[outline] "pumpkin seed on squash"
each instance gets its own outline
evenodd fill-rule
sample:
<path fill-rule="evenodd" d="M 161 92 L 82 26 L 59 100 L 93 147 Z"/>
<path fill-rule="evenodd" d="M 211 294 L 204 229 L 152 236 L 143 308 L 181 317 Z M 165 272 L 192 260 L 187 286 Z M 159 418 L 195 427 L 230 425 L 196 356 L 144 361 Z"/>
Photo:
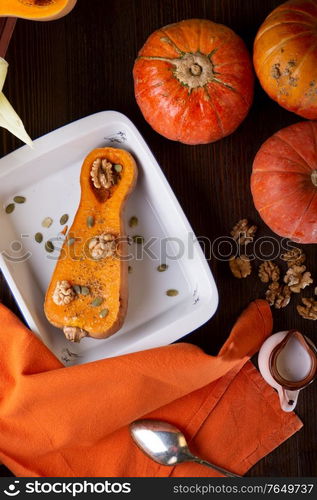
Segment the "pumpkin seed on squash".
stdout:
<path fill-rule="evenodd" d="M 158 272 L 163 272 L 167 270 L 168 269 L 168 265 L 164 264 L 162 264 L 158 266 L 157 269 Z"/>
<path fill-rule="evenodd" d="M 99 314 L 99 317 L 102 318 L 106 317 L 108 315 L 109 311 L 106 307 L 105 309 L 101 310 Z"/>
<path fill-rule="evenodd" d="M 138 224 L 138 218 L 136 216 L 132 216 L 129 220 L 129 227 L 136 227 Z"/>
<path fill-rule="evenodd" d="M 75 242 L 75 238 L 69 238 L 67 242 L 68 247 L 69 246 L 72 246 Z"/>
<path fill-rule="evenodd" d="M 22 204 L 26 202 L 26 198 L 23 196 L 15 196 L 13 199 L 15 203 Z"/>
<path fill-rule="evenodd" d="M 14 203 L 10 203 L 10 204 L 6 206 L 5 211 L 7 214 L 11 214 L 14 210 L 15 209 L 15 205 Z"/>
<path fill-rule="evenodd" d="M 54 220 L 50 217 L 45 217 L 42 222 L 42 227 L 48 228 L 52 225 L 53 221 Z"/>
<path fill-rule="evenodd" d="M 94 307 L 98 307 L 99 306 L 103 303 L 104 299 L 101 297 L 96 297 L 91 303 L 90 305 Z"/>
<path fill-rule="evenodd" d="M 113 167 L 116 172 L 119 173 L 121 172 L 123 167 L 122 166 L 121 164 L 114 164 L 114 165 Z"/>
<path fill-rule="evenodd" d="M 174 289 L 170 289 L 166 291 L 166 295 L 170 297 L 173 297 L 178 295 L 179 294 L 178 290 Z"/>
<path fill-rule="evenodd" d="M 81 288 L 83 288 L 79 285 L 73 285 L 73 288 L 75 292 L 77 295 L 81 294 Z"/>
<path fill-rule="evenodd" d="M 45 248 L 47 252 L 52 253 L 55 249 L 55 248 L 52 242 L 51 241 L 47 241 L 45 244 Z"/>
<path fill-rule="evenodd" d="M 134 235 L 132 238 L 134 242 L 135 243 L 139 244 L 143 244 L 144 242 L 144 238 L 142 236 L 138 235 Z"/>
<path fill-rule="evenodd" d="M 90 289 L 87 287 L 86 286 L 82 286 L 81 289 L 81 294 L 85 296 L 89 295 L 90 293 Z"/>
<path fill-rule="evenodd" d="M 95 225 L 95 219 L 94 217 L 90 215 L 89 217 L 88 215 L 86 222 L 88 227 L 91 228 Z"/>
<path fill-rule="evenodd" d="M 43 237 L 42 233 L 38 232 L 37 232 L 34 237 L 34 238 L 37 243 L 41 243 L 43 241 Z"/>
<path fill-rule="evenodd" d="M 69 215 L 67 214 L 63 214 L 60 219 L 60 223 L 61 225 L 65 225 L 67 222 L 69 218 Z"/>

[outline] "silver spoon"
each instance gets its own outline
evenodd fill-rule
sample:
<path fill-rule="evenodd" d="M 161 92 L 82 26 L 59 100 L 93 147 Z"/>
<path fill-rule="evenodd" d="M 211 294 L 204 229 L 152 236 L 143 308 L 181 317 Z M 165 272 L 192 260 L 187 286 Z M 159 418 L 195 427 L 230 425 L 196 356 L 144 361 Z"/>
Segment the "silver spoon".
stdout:
<path fill-rule="evenodd" d="M 189 449 L 185 437 L 180 430 L 173 425 L 169 423 L 161 421 L 148 419 L 142 419 L 130 423 L 130 431 L 133 439 L 140 449 L 148 456 L 155 461 L 162 465 L 173 466 L 187 461 L 195 462 L 209 467 L 229 477 L 242 477 L 214 464 L 193 455 Z"/>

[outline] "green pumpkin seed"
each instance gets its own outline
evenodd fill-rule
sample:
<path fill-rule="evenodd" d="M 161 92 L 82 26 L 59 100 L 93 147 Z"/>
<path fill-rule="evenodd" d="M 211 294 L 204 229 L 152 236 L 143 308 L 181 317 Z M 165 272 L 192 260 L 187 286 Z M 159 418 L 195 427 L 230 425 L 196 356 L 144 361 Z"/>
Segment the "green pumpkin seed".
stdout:
<path fill-rule="evenodd" d="M 47 241 L 45 245 L 45 248 L 47 252 L 51 253 L 53 252 L 55 248 L 52 242 L 51 241 Z"/>
<path fill-rule="evenodd" d="M 34 237 L 36 242 L 39 243 L 41 243 L 43 241 L 43 237 L 42 233 L 38 232 L 37 232 Z"/>
<path fill-rule="evenodd" d="M 170 289 L 166 291 L 166 295 L 170 297 L 173 297 L 178 295 L 179 294 L 178 290 L 174 289 Z"/>
<path fill-rule="evenodd" d="M 75 238 L 69 238 L 67 242 L 68 247 L 69 246 L 72 246 L 75 242 Z"/>
<path fill-rule="evenodd" d="M 15 205 L 16 204 L 12 203 L 6 206 L 8 207 L 5 208 L 5 212 L 8 214 L 10 214 L 14 211 L 15 207 Z"/>
<path fill-rule="evenodd" d="M 15 203 L 22 204 L 26 202 L 26 198 L 23 196 L 15 196 L 13 199 Z"/>
<path fill-rule="evenodd" d="M 164 264 L 162 264 L 158 266 L 157 269 L 158 272 L 163 272 L 167 270 L 168 269 L 168 265 Z"/>
<path fill-rule="evenodd" d="M 94 217 L 90 215 L 89 217 L 88 215 L 86 222 L 88 227 L 91 228 L 95 225 L 95 219 Z"/>
<path fill-rule="evenodd" d="M 129 227 L 136 227 L 138 224 L 138 218 L 136 216 L 132 216 L 129 220 Z"/>
<path fill-rule="evenodd" d="M 96 307 L 100 306 L 103 302 L 105 300 L 101 297 L 97 297 L 91 302 L 91 306 Z"/>
<path fill-rule="evenodd" d="M 53 221 L 54 220 L 50 217 L 45 217 L 47 218 L 44 218 L 41 225 L 42 225 L 42 227 L 48 228 L 52 225 Z"/>
<path fill-rule="evenodd" d="M 116 172 L 119 173 L 121 172 L 123 167 L 121 166 L 123 165 L 118 164 L 114 164 L 114 165 L 113 167 Z"/>
<path fill-rule="evenodd" d="M 81 294 L 81 288 L 83 288 L 79 285 L 73 285 L 73 288 L 75 292 L 77 295 Z"/>
<path fill-rule="evenodd" d="M 144 242 L 144 238 L 142 236 L 138 235 L 134 235 L 132 238 L 134 242 L 135 243 L 139 244 L 143 244 Z"/>
<path fill-rule="evenodd" d="M 65 215 L 62 215 L 60 219 L 60 223 L 61 225 L 65 225 L 67 222 L 69 218 L 69 215 L 67 214 L 63 214 Z"/>
<path fill-rule="evenodd" d="M 90 291 L 88 287 L 84 286 L 82 286 L 81 289 L 81 294 L 85 296 L 89 295 L 90 293 Z"/>
<path fill-rule="evenodd" d="M 99 317 L 102 318 L 104 318 L 108 315 L 109 311 L 106 307 L 105 309 L 101 310 L 100 314 L 99 312 Z"/>

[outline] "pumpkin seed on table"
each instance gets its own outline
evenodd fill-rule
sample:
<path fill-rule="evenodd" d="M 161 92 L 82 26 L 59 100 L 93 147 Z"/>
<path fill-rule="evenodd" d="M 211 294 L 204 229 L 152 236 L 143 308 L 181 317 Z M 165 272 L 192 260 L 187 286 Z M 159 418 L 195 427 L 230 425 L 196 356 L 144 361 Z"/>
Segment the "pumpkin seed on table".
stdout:
<path fill-rule="evenodd" d="M 90 215 L 89 217 L 88 215 L 86 222 L 88 227 L 90 228 L 94 226 L 95 224 L 95 219 L 94 217 Z"/>
<path fill-rule="evenodd" d="M 101 310 L 99 314 L 99 317 L 102 318 L 106 317 L 108 315 L 109 311 L 106 307 L 105 309 Z"/>
<path fill-rule="evenodd" d="M 42 233 L 38 232 L 37 232 L 34 237 L 34 238 L 37 243 L 41 243 L 43 241 L 43 237 Z"/>
<path fill-rule="evenodd" d="M 134 235 L 132 238 L 134 242 L 135 243 L 139 244 L 143 244 L 144 242 L 144 238 L 142 236 L 138 235 Z"/>
<path fill-rule="evenodd" d="M 136 216 L 132 216 L 129 220 L 129 227 L 136 227 L 138 224 L 138 218 Z"/>
<path fill-rule="evenodd" d="M 41 222 L 42 227 L 48 228 L 52 225 L 53 221 L 54 220 L 50 217 L 45 217 L 42 222 L 42 224 Z"/>
<path fill-rule="evenodd" d="M 164 264 L 162 264 L 158 266 L 157 269 L 158 272 L 163 272 L 167 270 L 168 269 L 168 265 Z"/>
<path fill-rule="evenodd" d="M 22 204 L 26 202 L 26 198 L 23 196 L 15 196 L 13 199 L 15 203 Z"/>
<path fill-rule="evenodd" d="M 11 214 L 14 210 L 15 209 L 15 205 L 16 204 L 12 203 L 8 205 L 7 205 L 5 209 L 5 211 L 7 214 Z"/>
<path fill-rule="evenodd" d="M 45 248 L 47 252 L 51 253 L 53 252 L 55 248 L 52 242 L 51 241 L 47 241 L 45 244 Z"/>
<path fill-rule="evenodd" d="M 166 295 L 170 297 L 173 297 L 178 295 L 179 294 L 178 290 L 174 289 L 170 289 L 166 291 Z"/>
<path fill-rule="evenodd" d="M 65 225 L 67 222 L 69 218 L 69 215 L 67 214 L 63 214 L 60 219 L 60 223 L 61 225 Z"/>
<path fill-rule="evenodd" d="M 96 307 L 100 306 L 103 302 L 105 300 L 101 297 L 97 297 L 91 302 L 91 306 Z"/>

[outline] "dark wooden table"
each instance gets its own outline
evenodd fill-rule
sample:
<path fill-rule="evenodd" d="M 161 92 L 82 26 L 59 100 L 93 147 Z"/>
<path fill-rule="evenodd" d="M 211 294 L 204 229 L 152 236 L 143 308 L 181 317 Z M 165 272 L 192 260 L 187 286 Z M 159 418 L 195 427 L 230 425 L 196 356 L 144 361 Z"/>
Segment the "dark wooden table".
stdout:
<path fill-rule="evenodd" d="M 260 236 L 274 236 L 258 216 L 254 208 L 249 188 L 249 179 L 254 156 L 262 142 L 277 130 L 301 119 L 281 108 L 267 97 L 257 82 L 254 104 L 247 118 L 233 135 L 215 144 L 192 147 L 169 141 L 154 132 L 144 120 L 134 99 L 132 69 L 137 52 L 152 31 L 164 25 L 190 17 L 206 18 L 228 25 L 244 39 L 250 50 L 258 27 L 269 12 L 281 2 L 276 0 L 86 0 L 80 0 L 73 12 L 63 19 L 53 22 L 36 23 L 18 20 L 6 58 L 11 65 L 4 90 L 24 121 L 30 135 L 35 138 L 71 121 L 102 110 L 114 109 L 124 113 L 133 121 L 145 138 L 165 173 L 197 235 L 208 237 L 212 241 L 220 236 L 228 234 L 234 223 L 245 216 L 258 224 Z M 316 384 L 312 384 L 300 396 L 296 411 L 304 423 L 303 429 L 253 467 L 248 476 L 317 476 Z M 252 299 L 263 296 L 265 289 L 254 272 L 249 279 L 238 281 L 230 274 L 227 263 L 211 258 L 210 264 L 219 289 L 220 305 L 216 314 L 209 323 L 184 339 L 199 346 L 214 354 L 224 341 L 237 316 Z M 316 323 L 299 318 L 295 307 L 298 302 L 296 297 L 286 309 L 274 312 L 274 331 L 296 327 L 316 341 Z M 3 156 L 21 144 L 11 135 L 1 130 L 0 147 Z M 5 281 L 1 278 L 0 299 L 19 315 L 18 310 Z M 317 262 L 314 258 L 314 247 L 305 245 L 309 269 L 317 280 Z M 9 473 L 2 466 L 2 476 Z"/>

